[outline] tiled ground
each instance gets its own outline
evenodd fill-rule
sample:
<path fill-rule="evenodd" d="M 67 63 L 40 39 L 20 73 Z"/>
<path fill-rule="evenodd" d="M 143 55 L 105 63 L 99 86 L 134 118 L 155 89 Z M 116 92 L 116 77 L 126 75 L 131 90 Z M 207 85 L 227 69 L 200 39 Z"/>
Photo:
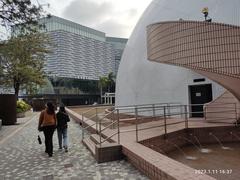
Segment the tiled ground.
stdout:
<path fill-rule="evenodd" d="M 5 127 L 4 132 L 7 136 L 0 136 L 0 179 L 10 179 L 8 180 L 17 179 L 38 179 L 36 180 L 45 179 L 67 179 L 78 180 L 76 179 L 84 180 L 93 179 L 114 180 L 112 179 L 132 180 L 137 179 L 142 180 L 149 179 L 124 160 L 106 163 L 97 164 L 87 149 L 80 143 L 81 137 L 81 130 L 77 124 L 72 121 L 69 125 L 69 137 L 70 145 L 68 154 L 58 150 L 56 132 L 54 135 L 54 154 L 52 158 L 49 158 L 44 152 L 44 145 L 38 145 L 37 138 L 38 133 L 36 129 L 37 125 L 37 116 L 35 116 L 27 122 L 23 122 L 26 124 L 18 127 Z M 42 139 L 44 139 L 42 133 L 41 135 Z M 16 132 L 12 137 L 12 133 Z"/>

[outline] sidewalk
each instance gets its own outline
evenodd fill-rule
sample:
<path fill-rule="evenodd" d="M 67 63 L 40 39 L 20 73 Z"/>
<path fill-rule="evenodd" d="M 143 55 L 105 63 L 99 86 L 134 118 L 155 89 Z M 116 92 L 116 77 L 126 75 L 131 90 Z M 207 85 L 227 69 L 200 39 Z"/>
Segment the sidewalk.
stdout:
<path fill-rule="evenodd" d="M 21 124 L 14 126 L 5 126 L 0 132 L 0 180 L 24 179 L 49 180 L 53 179 L 92 180 L 102 179 L 105 180 L 111 180 L 115 179 L 122 180 L 135 180 L 133 179 L 143 180 L 148 179 L 137 170 L 134 167 L 124 160 L 99 164 L 96 163 L 95 160 L 81 142 L 81 130 L 78 124 L 75 124 L 73 120 L 69 124 L 69 152 L 67 153 L 58 150 L 57 137 L 57 132 L 54 133 L 54 153 L 52 158 L 49 158 L 47 154 L 44 153 L 44 145 L 39 145 L 37 139 L 38 134 L 37 130 L 38 117 L 39 113 L 33 113 L 31 117 L 20 120 Z M 40 133 L 42 140 L 44 141 L 43 133 Z"/>

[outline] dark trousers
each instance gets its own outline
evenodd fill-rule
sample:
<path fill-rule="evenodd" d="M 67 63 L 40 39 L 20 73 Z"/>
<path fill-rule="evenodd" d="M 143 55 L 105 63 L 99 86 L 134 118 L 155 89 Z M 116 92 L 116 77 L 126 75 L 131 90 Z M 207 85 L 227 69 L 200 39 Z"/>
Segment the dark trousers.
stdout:
<path fill-rule="evenodd" d="M 45 152 L 46 152 L 50 155 L 54 154 L 53 153 L 53 136 L 55 128 L 55 126 L 45 126 L 44 128 L 43 126 L 43 131 L 45 138 L 45 145 L 46 149 Z"/>

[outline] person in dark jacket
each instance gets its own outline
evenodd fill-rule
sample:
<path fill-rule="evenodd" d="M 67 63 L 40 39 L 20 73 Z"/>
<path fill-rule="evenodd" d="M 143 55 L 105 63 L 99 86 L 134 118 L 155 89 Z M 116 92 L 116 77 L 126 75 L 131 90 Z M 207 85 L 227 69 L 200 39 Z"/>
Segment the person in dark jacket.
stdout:
<path fill-rule="evenodd" d="M 69 123 L 70 119 L 68 115 L 65 110 L 65 107 L 63 106 L 62 105 L 59 109 L 59 111 L 56 116 L 57 118 L 57 131 L 58 135 L 59 149 L 61 150 L 63 148 L 65 149 L 65 152 L 68 152 L 68 147 L 67 130 L 68 126 L 67 123 L 68 121 Z M 62 139 L 63 141 L 63 147 L 62 145 Z"/>

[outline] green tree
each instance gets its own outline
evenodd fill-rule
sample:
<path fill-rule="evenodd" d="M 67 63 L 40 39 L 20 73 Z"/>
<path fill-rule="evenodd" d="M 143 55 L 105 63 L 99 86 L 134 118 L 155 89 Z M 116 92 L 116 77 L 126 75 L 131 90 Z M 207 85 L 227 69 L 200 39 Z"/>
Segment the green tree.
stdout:
<path fill-rule="evenodd" d="M 100 77 L 99 80 L 100 96 L 101 95 L 102 97 L 103 93 L 103 89 L 107 88 L 109 83 L 108 77 L 102 76 L 104 77 Z"/>
<path fill-rule="evenodd" d="M 0 52 L 0 84 L 9 87 L 13 87 L 17 96 L 21 87 L 26 87 L 33 84 L 37 85 L 41 85 L 45 83 L 44 80 L 45 75 L 43 69 L 45 54 L 50 53 L 49 48 L 51 44 L 46 34 L 38 33 L 29 33 L 31 34 L 20 35 L 11 37 L 8 41 L 4 41 L 1 45 Z"/>
<path fill-rule="evenodd" d="M 32 30 L 37 30 L 33 27 L 39 25 L 38 22 L 39 18 L 40 18 L 46 15 L 43 11 L 42 6 L 36 6 L 31 3 L 31 0 L 0 0 L 0 22 L 2 26 L 4 26 L 9 29 L 13 27 L 14 26 L 21 25 L 21 28 L 26 28 Z"/>
<path fill-rule="evenodd" d="M 113 92 L 115 91 L 115 84 L 116 78 L 114 74 L 112 73 L 114 72 L 110 72 L 107 77 L 108 79 L 108 92 L 114 91 Z"/>
<path fill-rule="evenodd" d="M 111 72 L 107 75 L 109 76 L 104 76 L 99 78 L 99 85 L 101 97 L 103 95 L 103 93 L 102 95 L 104 89 L 107 89 L 108 92 L 115 91 L 115 74 L 114 76 L 113 72 Z"/>

